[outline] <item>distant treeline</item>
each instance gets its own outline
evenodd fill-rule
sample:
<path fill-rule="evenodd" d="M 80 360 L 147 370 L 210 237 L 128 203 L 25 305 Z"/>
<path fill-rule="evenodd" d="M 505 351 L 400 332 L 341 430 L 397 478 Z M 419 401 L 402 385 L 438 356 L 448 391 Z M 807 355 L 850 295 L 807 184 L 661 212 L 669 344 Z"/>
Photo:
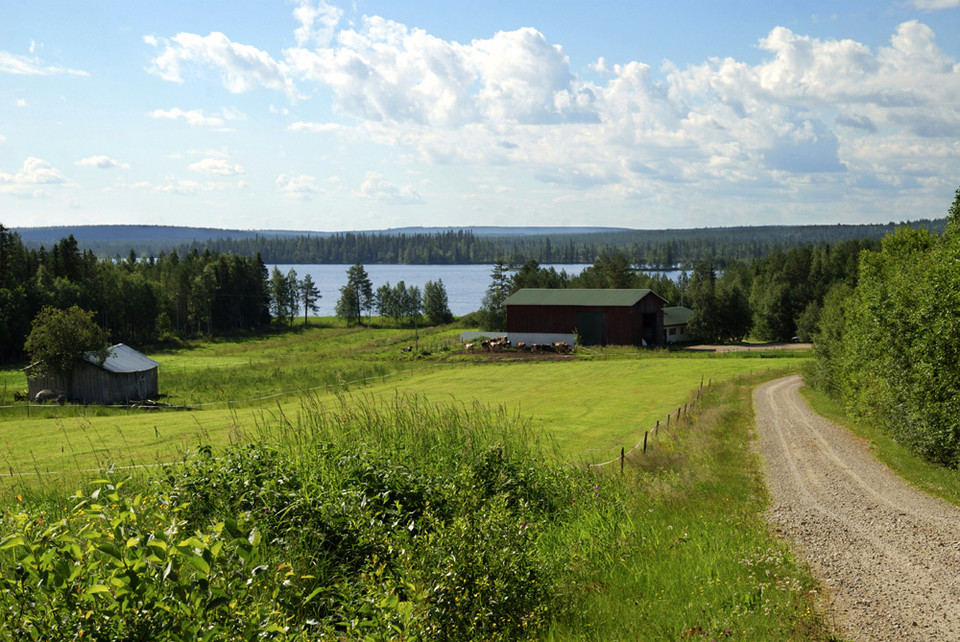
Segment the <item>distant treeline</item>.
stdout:
<path fill-rule="evenodd" d="M 395 231 L 306 234 L 253 233 L 224 230 L 222 237 L 213 238 L 213 231 L 158 227 L 151 230 L 137 229 L 138 238 L 118 230 L 108 239 L 80 238 L 80 247 L 102 257 L 126 257 L 132 249 L 137 256 L 147 257 L 175 249 L 181 257 L 194 250 L 254 257 L 258 252 L 266 263 L 319 264 L 465 264 L 492 263 L 501 260 L 510 265 L 520 265 L 532 259 L 540 263 L 592 263 L 601 257 L 621 253 L 634 265 L 644 268 L 692 267 L 697 261 L 706 261 L 721 269 L 736 261 L 748 261 L 763 257 L 774 251 L 805 245 L 823 245 L 858 239 L 880 239 L 900 225 L 940 234 L 945 226 L 945 219 L 915 221 L 899 224 L 774 226 L 657 230 L 618 230 L 572 233 L 559 228 L 545 228 L 543 233 L 496 231 L 449 230 L 430 232 L 399 233 Z M 185 241 L 186 234 L 204 232 L 207 238 Z M 25 244 L 36 249 L 40 244 L 33 240 Z M 37 230 L 31 230 L 31 238 L 39 238 Z M 144 241 L 147 231 L 156 235 Z"/>
<path fill-rule="evenodd" d="M 707 261 L 722 269 L 731 262 L 755 260 L 776 251 L 804 245 L 821 245 L 861 239 L 880 239 L 898 226 L 891 223 L 885 225 L 777 226 L 645 231 L 604 232 L 585 234 L 553 234 L 541 236 L 481 236 L 462 230 L 430 234 L 342 233 L 327 237 L 307 236 L 286 238 L 221 239 L 180 246 L 180 253 L 196 248 L 252 256 L 258 252 L 266 263 L 319 264 L 350 264 L 358 261 L 365 264 L 454 264 L 491 263 L 502 260 L 511 265 L 520 265 L 532 259 L 540 263 L 592 263 L 601 257 L 621 253 L 640 268 L 669 268 L 675 266 L 692 266 L 699 261 Z M 944 228 L 945 220 L 917 220 L 903 225 L 938 233 Z"/>

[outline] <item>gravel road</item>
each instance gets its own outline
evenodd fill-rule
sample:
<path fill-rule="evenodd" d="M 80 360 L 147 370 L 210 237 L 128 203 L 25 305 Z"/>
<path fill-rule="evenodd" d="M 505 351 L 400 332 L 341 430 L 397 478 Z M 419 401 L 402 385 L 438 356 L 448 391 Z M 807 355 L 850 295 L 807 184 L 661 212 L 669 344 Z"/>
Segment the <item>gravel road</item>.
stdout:
<path fill-rule="evenodd" d="M 829 600 L 829 617 L 837 623 L 844 640 L 960 640 L 960 509 L 914 489 L 875 460 L 864 443 L 845 430 L 812 412 L 798 393 L 802 380 L 794 375 L 765 384 L 755 391 L 754 400 L 760 449 L 766 461 L 766 481 L 773 500 L 768 518 L 819 578 Z"/>

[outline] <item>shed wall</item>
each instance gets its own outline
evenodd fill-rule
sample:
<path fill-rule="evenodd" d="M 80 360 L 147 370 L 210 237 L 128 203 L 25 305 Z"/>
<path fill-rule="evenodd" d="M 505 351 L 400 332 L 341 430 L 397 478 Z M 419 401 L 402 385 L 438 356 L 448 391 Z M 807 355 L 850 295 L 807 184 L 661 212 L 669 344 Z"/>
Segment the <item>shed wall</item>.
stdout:
<path fill-rule="evenodd" d="M 72 378 L 57 376 L 36 377 L 28 376 L 28 393 L 31 399 L 41 390 L 48 389 L 64 392 L 68 400 L 75 403 L 97 403 L 108 404 L 155 398 L 158 394 L 158 368 L 136 373 L 112 373 L 84 362 L 74 369 Z"/>

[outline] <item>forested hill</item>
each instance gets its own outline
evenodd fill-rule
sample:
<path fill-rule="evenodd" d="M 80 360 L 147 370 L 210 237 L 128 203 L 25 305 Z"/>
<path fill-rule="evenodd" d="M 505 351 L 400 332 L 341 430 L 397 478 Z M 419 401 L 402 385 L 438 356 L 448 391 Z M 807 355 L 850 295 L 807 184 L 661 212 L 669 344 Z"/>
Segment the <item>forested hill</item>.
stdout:
<path fill-rule="evenodd" d="M 592 263 L 601 255 L 623 252 L 636 265 L 654 268 L 689 264 L 705 258 L 721 267 L 730 261 L 759 259 L 774 250 L 809 244 L 820 245 L 855 239 L 878 239 L 900 226 L 927 229 L 937 234 L 944 230 L 945 218 L 893 224 L 730 227 L 662 230 L 635 230 L 615 228 L 537 228 L 533 227 L 417 228 L 354 232 L 250 231 L 158 226 L 93 226 L 15 229 L 27 246 L 49 245 L 72 233 L 81 247 L 101 256 L 128 255 L 131 250 L 137 255 L 150 256 L 176 249 L 181 255 L 192 250 L 212 250 L 252 256 L 259 252 L 265 263 L 355 263 L 436 264 L 490 263 L 500 259 L 517 265 L 531 259 L 544 263 Z"/>

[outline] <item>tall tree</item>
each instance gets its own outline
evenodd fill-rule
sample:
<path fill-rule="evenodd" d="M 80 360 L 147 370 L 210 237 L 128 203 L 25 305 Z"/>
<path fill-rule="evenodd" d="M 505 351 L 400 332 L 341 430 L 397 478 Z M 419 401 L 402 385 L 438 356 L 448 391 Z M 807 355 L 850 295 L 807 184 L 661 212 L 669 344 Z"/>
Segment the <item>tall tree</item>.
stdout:
<path fill-rule="evenodd" d="M 355 319 L 357 324 L 362 324 L 362 313 L 370 310 L 374 301 L 373 287 L 368 275 L 362 264 L 358 262 L 349 268 L 347 272 L 348 279 L 346 284 L 340 288 L 341 295 L 336 306 L 336 314 L 351 323 Z"/>
<path fill-rule="evenodd" d="M 491 274 L 491 283 L 487 290 L 482 302 L 482 306 L 479 315 L 481 328 L 485 330 L 501 331 L 506 329 L 506 311 L 504 302 L 509 294 L 509 279 L 508 270 L 503 260 L 498 260 L 494 265 Z"/>
<path fill-rule="evenodd" d="M 304 325 L 307 325 L 309 312 L 318 312 L 319 308 L 317 304 L 321 297 L 319 290 L 309 274 L 306 274 L 303 279 L 299 282 L 299 286 L 300 296 L 304 311 Z"/>
<path fill-rule="evenodd" d="M 436 281 L 427 281 L 424 287 L 423 296 L 424 300 L 423 309 L 428 322 L 432 325 L 438 325 L 448 323 L 453 320 L 453 316 L 449 308 L 448 297 L 444 284 L 441 278 Z"/>

